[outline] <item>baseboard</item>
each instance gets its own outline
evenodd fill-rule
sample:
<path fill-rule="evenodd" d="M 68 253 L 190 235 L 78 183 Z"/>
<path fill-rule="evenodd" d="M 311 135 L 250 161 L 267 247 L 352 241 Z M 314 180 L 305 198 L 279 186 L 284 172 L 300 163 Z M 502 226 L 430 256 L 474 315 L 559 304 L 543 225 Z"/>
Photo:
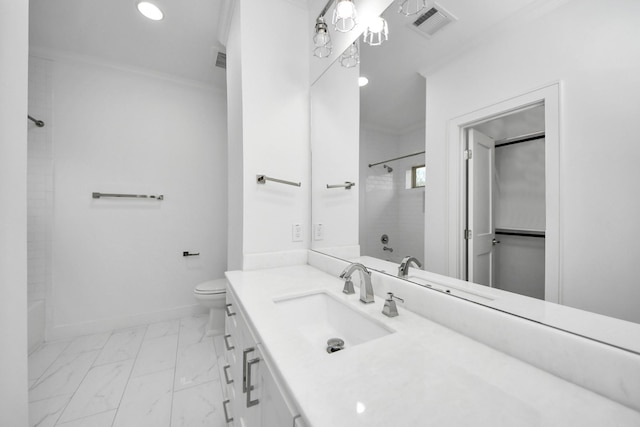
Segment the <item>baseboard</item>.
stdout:
<path fill-rule="evenodd" d="M 159 322 L 198 314 L 207 314 L 207 309 L 197 304 L 192 304 L 161 311 L 145 313 L 125 317 L 106 319 L 70 324 L 48 326 L 46 332 L 46 341 L 54 341 L 73 338 L 79 336 L 145 325 L 151 323 Z"/>

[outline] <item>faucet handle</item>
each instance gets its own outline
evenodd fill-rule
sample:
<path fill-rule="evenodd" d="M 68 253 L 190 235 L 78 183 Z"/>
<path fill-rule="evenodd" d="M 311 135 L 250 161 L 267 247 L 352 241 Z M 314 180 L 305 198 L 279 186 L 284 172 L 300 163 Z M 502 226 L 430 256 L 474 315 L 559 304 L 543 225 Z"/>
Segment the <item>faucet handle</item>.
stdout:
<path fill-rule="evenodd" d="M 394 317 L 398 316 L 398 312 L 396 303 L 394 299 L 404 302 L 404 299 L 393 295 L 394 294 L 388 291 L 388 297 L 385 301 L 384 306 L 382 312 L 385 315 L 389 317 Z"/>
<path fill-rule="evenodd" d="M 343 293 L 348 294 L 354 294 L 355 292 L 353 283 L 351 280 L 350 276 L 346 277 L 346 278 L 343 290 Z"/>
<path fill-rule="evenodd" d="M 387 292 L 388 296 L 387 301 L 393 301 L 393 299 L 396 299 L 404 303 L 404 299 L 401 298 L 396 296 L 391 292 Z"/>

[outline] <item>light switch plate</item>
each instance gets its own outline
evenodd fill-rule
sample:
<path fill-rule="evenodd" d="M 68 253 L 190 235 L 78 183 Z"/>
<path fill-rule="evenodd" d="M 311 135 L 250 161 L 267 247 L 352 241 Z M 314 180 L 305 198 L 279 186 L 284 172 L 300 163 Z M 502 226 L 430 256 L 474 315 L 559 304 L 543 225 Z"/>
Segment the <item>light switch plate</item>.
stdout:
<path fill-rule="evenodd" d="M 318 241 L 324 239 L 324 225 L 321 223 L 317 223 L 315 224 L 314 225 L 314 240 Z"/>

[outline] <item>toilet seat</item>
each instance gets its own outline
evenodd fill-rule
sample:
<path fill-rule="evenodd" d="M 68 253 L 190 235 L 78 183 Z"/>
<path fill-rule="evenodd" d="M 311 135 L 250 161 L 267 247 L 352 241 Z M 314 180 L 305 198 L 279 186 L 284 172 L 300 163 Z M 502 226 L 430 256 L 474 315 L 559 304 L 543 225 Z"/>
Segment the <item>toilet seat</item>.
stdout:
<path fill-rule="evenodd" d="M 197 285 L 194 290 L 194 294 L 205 295 L 211 295 L 226 294 L 226 279 L 217 279 L 204 282 Z"/>

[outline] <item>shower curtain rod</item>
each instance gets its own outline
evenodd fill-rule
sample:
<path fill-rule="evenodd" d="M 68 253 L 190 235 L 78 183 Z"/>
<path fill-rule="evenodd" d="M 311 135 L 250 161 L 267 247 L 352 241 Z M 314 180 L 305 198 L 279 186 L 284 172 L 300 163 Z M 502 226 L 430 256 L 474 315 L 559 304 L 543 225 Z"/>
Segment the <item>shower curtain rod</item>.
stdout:
<path fill-rule="evenodd" d="M 45 123 L 43 121 L 36 119 L 29 115 L 28 114 L 28 119 L 32 121 L 36 124 L 37 127 L 44 127 L 45 125 Z"/>
<path fill-rule="evenodd" d="M 391 159 L 372 164 L 369 164 L 368 167 L 371 168 L 371 167 L 389 162 L 406 158 L 422 154 L 425 154 L 425 151 L 420 151 L 422 152 L 419 152 Z"/>

